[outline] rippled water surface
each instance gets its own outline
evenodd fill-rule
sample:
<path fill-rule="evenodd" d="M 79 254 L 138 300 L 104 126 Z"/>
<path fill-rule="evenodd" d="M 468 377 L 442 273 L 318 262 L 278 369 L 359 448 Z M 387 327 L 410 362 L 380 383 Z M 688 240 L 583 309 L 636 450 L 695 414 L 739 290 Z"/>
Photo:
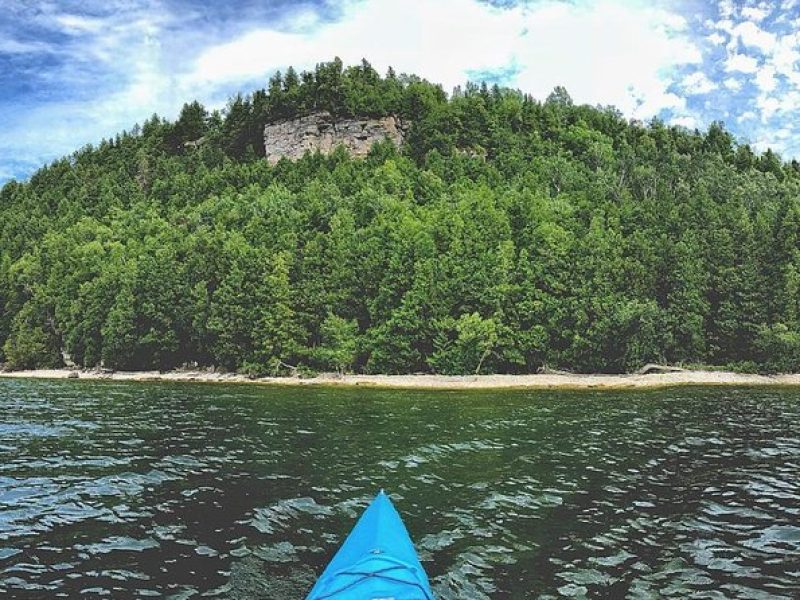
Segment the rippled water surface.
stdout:
<path fill-rule="evenodd" d="M 415 539 L 438 598 L 800 598 L 800 389 L 681 388 L 646 392 L 428 392 L 275 388 L 251 386 L 141 384 L 0 380 L 0 595 L 24 598 L 74 597 L 301 598 L 378 487 L 389 490 Z"/>

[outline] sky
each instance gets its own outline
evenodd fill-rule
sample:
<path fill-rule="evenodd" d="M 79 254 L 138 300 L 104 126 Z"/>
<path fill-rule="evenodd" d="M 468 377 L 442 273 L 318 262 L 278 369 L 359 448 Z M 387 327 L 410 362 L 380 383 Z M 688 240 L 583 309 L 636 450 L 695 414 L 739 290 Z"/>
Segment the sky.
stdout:
<path fill-rule="evenodd" d="M 761 151 L 771 147 L 785 158 L 800 158 L 800 0 L 252 0 L 217 2 L 182 0 L 1 0 L 0 5 L 0 182 L 28 177 L 39 166 L 140 123 L 154 113 L 174 119 L 184 102 L 198 99 L 210 108 L 223 108 L 231 95 L 264 87 L 270 75 L 293 64 L 299 71 L 338 56 L 348 65 L 365 58 L 377 69 L 417 74 L 443 85 L 446 91 L 469 80 L 512 86 L 543 100 L 555 86 L 564 85 L 576 103 L 617 106 L 627 117 L 643 120 L 658 117 L 671 124 L 702 129 L 719 120 L 738 138 Z"/>

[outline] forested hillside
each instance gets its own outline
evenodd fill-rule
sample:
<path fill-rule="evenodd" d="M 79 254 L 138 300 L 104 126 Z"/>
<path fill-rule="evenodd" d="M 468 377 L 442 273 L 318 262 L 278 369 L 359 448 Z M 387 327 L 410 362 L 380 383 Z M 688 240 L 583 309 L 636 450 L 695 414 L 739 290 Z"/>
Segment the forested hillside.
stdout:
<path fill-rule="evenodd" d="M 301 75 L 292 70 L 272 78 L 266 89 L 232 99 L 225 111 L 208 113 L 199 103 L 186 104 L 175 123 L 154 117 L 142 125 L 41 169 L 25 183 L 8 182 L 0 193 L 0 342 L 3 361 L 12 368 L 59 366 L 64 352 L 78 365 L 127 369 L 172 368 L 189 362 L 258 374 L 288 372 L 288 365 L 323 370 L 399 373 L 533 372 L 543 365 L 580 371 L 622 372 L 652 361 L 733 365 L 740 369 L 797 370 L 800 360 L 800 168 L 771 152 L 756 154 L 717 125 L 702 133 L 658 123 L 630 123 L 616 109 L 575 106 L 562 88 L 542 102 L 511 89 L 469 85 L 449 96 L 438 86 L 411 76 L 379 75 L 367 63 L 344 69 L 338 59 Z M 409 127 L 403 148 L 378 143 L 365 160 L 353 160 L 343 151 L 270 165 L 263 159 L 262 132 L 265 122 L 322 109 L 341 116 L 398 114 Z"/>

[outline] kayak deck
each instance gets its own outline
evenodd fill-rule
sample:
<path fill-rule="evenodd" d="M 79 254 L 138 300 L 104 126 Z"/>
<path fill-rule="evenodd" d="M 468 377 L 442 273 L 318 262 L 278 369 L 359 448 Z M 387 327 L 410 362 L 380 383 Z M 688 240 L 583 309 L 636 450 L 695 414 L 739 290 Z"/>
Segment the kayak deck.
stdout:
<path fill-rule="evenodd" d="M 381 490 L 359 519 L 350 533 L 307 596 L 307 600 L 433 600 L 433 595 L 425 572 L 419 560 L 409 535 L 399 515 L 385 492 Z"/>

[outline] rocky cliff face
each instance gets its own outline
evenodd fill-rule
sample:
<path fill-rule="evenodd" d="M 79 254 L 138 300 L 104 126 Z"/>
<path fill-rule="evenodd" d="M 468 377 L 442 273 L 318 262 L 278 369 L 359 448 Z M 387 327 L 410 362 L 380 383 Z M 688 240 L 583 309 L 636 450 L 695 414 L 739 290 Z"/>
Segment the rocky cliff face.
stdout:
<path fill-rule="evenodd" d="M 313 151 L 318 150 L 326 155 L 339 145 L 343 145 L 352 155 L 360 157 L 366 155 L 375 142 L 388 138 L 398 145 L 403 142 L 404 132 L 400 120 L 394 116 L 388 116 L 377 118 L 338 119 L 326 112 L 317 112 L 309 115 L 268 124 L 264 128 L 264 141 L 267 160 L 272 164 L 284 157 L 294 160 L 300 158 L 308 150 Z"/>

